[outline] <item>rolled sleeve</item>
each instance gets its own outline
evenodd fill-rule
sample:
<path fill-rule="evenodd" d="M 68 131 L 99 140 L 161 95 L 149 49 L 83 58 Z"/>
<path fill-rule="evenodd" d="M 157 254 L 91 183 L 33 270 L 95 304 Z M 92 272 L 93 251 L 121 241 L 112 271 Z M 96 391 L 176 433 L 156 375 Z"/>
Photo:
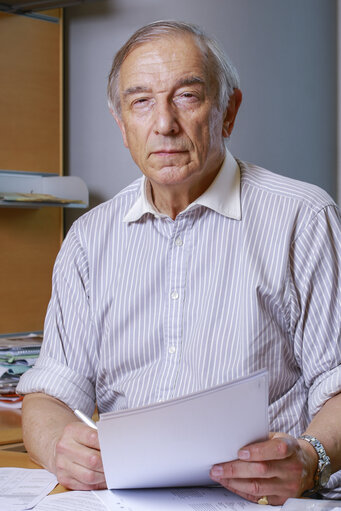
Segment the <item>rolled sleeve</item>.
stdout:
<path fill-rule="evenodd" d="M 308 400 L 309 404 L 309 411 L 311 416 L 314 416 L 321 408 L 326 401 L 341 392 L 341 367 L 340 365 L 329 371 L 324 373 L 314 381 L 313 385 L 310 387 Z"/>
<path fill-rule="evenodd" d="M 308 389 L 308 402 L 309 412 L 312 417 L 318 412 L 326 401 L 341 391 L 341 271 L 341 240 L 340 217 L 338 207 L 330 206 L 322 209 L 311 217 L 294 241 L 291 256 L 292 292 L 291 322 L 296 360 L 301 368 L 306 388 Z"/>
<path fill-rule="evenodd" d="M 81 235 L 77 221 L 69 232 L 56 259 L 53 274 L 52 296 L 48 308 L 44 328 L 44 339 L 40 355 L 34 367 L 22 377 L 17 388 L 20 393 L 44 392 L 62 401 L 72 409 L 78 408 L 91 415 L 95 406 L 96 383 L 99 346 L 92 319 L 91 310 L 91 300 L 92 292 L 89 280 L 89 268 L 87 247 L 81 240 Z"/>
<path fill-rule="evenodd" d="M 43 392 L 62 401 L 73 410 L 80 409 L 91 417 L 95 407 L 95 394 L 94 387 L 88 379 L 79 373 L 68 367 L 59 363 L 55 360 L 48 357 L 40 357 L 34 367 L 25 373 L 20 379 L 17 389 L 18 394 L 24 394 L 36 392 Z"/>

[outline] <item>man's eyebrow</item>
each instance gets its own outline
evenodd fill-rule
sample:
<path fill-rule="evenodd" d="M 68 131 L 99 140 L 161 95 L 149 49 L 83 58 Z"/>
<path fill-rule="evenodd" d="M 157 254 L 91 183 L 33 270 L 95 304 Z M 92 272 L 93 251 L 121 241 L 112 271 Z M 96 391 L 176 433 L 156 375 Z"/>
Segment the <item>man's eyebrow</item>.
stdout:
<path fill-rule="evenodd" d="M 134 87 L 130 87 L 123 91 L 122 93 L 124 97 L 135 94 L 140 93 L 147 92 L 151 92 L 151 90 L 149 87 L 139 86 L 132 86 Z"/>
<path fill-rule="evenodd" d="M 184 77 L 177 81 L 175 85 L 175 88 L 180 88 L 184 86 L 193 85 L 198 84 L 205 85 L 205 81 L 202 77 L 198 76 L 190 76 L 188 77 Z"/>
<path fill-rule="evenodd" d="M 184 77 L 179 79 L 174 85 L 174 89 L 177 89 L 186 86 L 198 84 L 205 85 L 205 80 L 198 76 L 190 76 L 188 77 Z M 142 93 L 146 93 L 151 92 L 151 88 L 146 86 L 133 86 L 129 87 L 122 92 L 123 96 L 125 97 L 136 94 Z"/>

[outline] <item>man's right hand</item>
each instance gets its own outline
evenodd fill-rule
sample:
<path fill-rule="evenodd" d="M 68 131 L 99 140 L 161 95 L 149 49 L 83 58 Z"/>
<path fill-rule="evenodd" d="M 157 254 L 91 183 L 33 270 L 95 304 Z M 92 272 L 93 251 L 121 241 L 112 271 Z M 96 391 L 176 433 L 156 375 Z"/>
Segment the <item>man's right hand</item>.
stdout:
<path fill-rule="evenodd" d="M 97 431 L 80 422 L 71 422 L 65 426 L 62 436 L 55 442 L 54 457 L 53 463 L 54 467 L 54 471 L 60 484 L 67 488 L 75 490 L 93 490 L 107 488 L 106 484 L 104 474 Z"/>
<path fill-rule="evenodd" d="M 79 490 L 90 490 L 106 488 L 97 431 L 77 420 L 72 410 L 63 403 L 51 396 L 41 393 L 33 393 L 25 396 L 23 402 L 22 417 L 24 442 L 31 459 L 56 475 L 60 484 L 70 489 Z"/>

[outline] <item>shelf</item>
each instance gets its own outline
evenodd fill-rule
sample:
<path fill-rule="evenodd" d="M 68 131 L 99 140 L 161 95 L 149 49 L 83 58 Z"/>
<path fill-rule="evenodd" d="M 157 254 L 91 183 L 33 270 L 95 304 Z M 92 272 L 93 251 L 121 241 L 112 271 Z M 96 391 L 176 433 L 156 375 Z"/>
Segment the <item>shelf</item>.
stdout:
<path fill-rule="evenodd" d="M 59 176 L 55 174 L 0 170 L 0 207 L 31 208 L 35 208 L 53 206 L 72 208 L 87 208 L 89 203 L 89 195 L 87 187 L 85 183 L 81 178 L 73 176 Z M 19 195 L 24 193 L 24 197 Z"/>
<path fill-rule="evenodd" d="M 46 10 L 67 7 L 83 3 L 87 0 L 18 0 L 5 0 L 0 2 L 0 8 L 3 12 L 12 13 L 22 14 L 38 10 Z"/>

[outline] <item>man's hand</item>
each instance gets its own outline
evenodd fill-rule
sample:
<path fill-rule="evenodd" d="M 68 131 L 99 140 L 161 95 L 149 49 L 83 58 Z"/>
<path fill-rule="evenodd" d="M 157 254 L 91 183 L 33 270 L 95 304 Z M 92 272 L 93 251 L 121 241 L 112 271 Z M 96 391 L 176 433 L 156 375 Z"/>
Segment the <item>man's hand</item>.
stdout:
<path fill-rule="evenodd" d="M 60 484 L 70 489 L 77 490 L 88 490 L 103 489 L 107 487 L 105 480 L 97 431 L 79 422 L 72 422 L 65 427 L 62 435 L 55 445 L 54 456 L 54 471 Z"/>
<path fill-rule="evenodd" d="M 41 393 L 33 393 L 25 396 L 23 403 L 22 417 L 23 421 L 23 435 L 26 448 L 31 459 L 56 475 L 60 484 L 68 488 L 78 490 L 90 490 L 106 488 L 97 431 L 77 420 L 72 410 L 62 402 L 51 396 Z"/>
<path fill-rule="evenodd" d="M 307 442 L 300 441 L 286 434 L 278 433 L 271 435 L 269 440 L 263 442 L 247 445 L 238 452 L 239 459 L 234 461 L 213 466 L 210 473 L 211 478 L 229 490 L 251 501 L 256 502 L 263 496 L 267 496 L 269 504 L 276 505 L 281 505 L 289 498 L 301 496 L 303 492 L 314 487 L 314 476 L 317 466 L 317 455 Z"/>

